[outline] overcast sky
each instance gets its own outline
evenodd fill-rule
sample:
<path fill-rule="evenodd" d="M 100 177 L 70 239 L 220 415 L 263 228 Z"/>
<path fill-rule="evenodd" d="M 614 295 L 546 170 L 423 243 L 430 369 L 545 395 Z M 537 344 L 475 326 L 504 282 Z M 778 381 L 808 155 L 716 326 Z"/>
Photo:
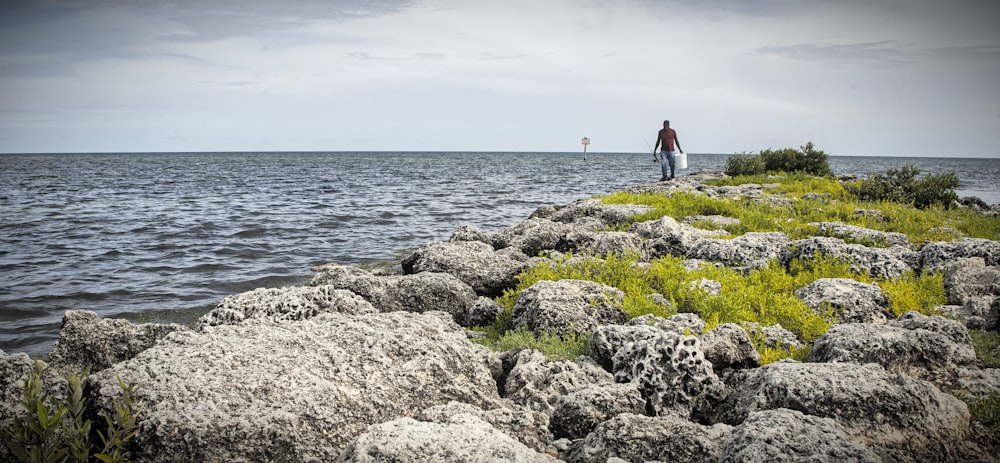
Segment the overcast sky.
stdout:
<path fill-rule="evenodd" d="M 808 140 L 832 155 L 1000 157 L 1000 4 L 994 0 L 718 0 L 696 1 L 644 0 L 203 0 L 154 1 L 2 0 L 0 11 L 0 152 L 293 151 L 405 150 L 426 151 L 579 151 L 582 136 L 591 137 L 590 152 L 646 152 L 663 120 L 669 118 L 687 152 L 728 153 L 803 145 Z"/>

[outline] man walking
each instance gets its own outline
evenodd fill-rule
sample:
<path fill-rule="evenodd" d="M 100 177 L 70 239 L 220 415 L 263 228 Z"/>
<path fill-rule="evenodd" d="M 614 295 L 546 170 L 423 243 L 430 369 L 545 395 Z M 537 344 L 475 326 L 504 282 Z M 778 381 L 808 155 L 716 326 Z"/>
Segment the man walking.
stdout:
<path fill-rule="evenodd" d="M 663 122 L 663 129 L 658 132 L 657 140 L 654 149 L 655 154 L 659 149 L 662 174 L 660 181 L 664 181 L 671 180 L 675 177 L 674 173 L 675 169 L 675 161 L 674 157 L 675 147 L 683 154 L 681 146 L 675 130 L 670 128 L 670 123 L 668 119 Z M 669 177 L 668 174 L 668 165 L 669 167 Z M 662 151 L 660 148 L 662 142 Z"/>

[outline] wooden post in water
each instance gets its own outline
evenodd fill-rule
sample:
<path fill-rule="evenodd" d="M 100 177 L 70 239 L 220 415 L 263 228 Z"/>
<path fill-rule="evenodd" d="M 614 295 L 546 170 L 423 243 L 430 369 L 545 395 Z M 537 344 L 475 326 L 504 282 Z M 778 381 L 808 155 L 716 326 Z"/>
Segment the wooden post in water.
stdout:
<path fill-rule="evenodd" d="M 590 143 L 590 139 L 588 137 L 584 137 L 583 136 L 582 141 L 584 152 L 584 161 L 588 160 L 587 159 L 587 148 Z"/>

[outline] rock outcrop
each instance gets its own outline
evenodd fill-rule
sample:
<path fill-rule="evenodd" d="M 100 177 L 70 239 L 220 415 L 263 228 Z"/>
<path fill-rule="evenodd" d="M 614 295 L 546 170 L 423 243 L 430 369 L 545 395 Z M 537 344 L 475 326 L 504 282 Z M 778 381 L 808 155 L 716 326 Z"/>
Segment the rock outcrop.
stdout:
<path fill-rule="evenodd" d="M 95 372 L 108 368 L 116 363 L 130 359 L 154 345 L 162 338 L 175 331 L 184 331 L 189 329 L 179 324 L 134 324 L 126 320 L 118 319 L 101 319 L 92 311 L 65 311 L 59 339 L 55 344 L 49 358 L 50 364 L 57 369 L 69 374 L 75 374 L 85 370 Z"/>

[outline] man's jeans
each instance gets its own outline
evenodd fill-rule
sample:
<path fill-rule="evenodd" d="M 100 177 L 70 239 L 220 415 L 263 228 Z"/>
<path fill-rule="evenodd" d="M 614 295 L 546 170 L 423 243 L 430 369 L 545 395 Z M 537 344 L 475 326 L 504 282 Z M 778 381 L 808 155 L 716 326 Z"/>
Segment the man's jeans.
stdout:
<path fill-rule="evenodd" d="M 661 180 L 674 178 L 675 164 L 674 151 L 664 151 L 666 150 L 660 152 L 660 159 L 662 174 Z"/>

